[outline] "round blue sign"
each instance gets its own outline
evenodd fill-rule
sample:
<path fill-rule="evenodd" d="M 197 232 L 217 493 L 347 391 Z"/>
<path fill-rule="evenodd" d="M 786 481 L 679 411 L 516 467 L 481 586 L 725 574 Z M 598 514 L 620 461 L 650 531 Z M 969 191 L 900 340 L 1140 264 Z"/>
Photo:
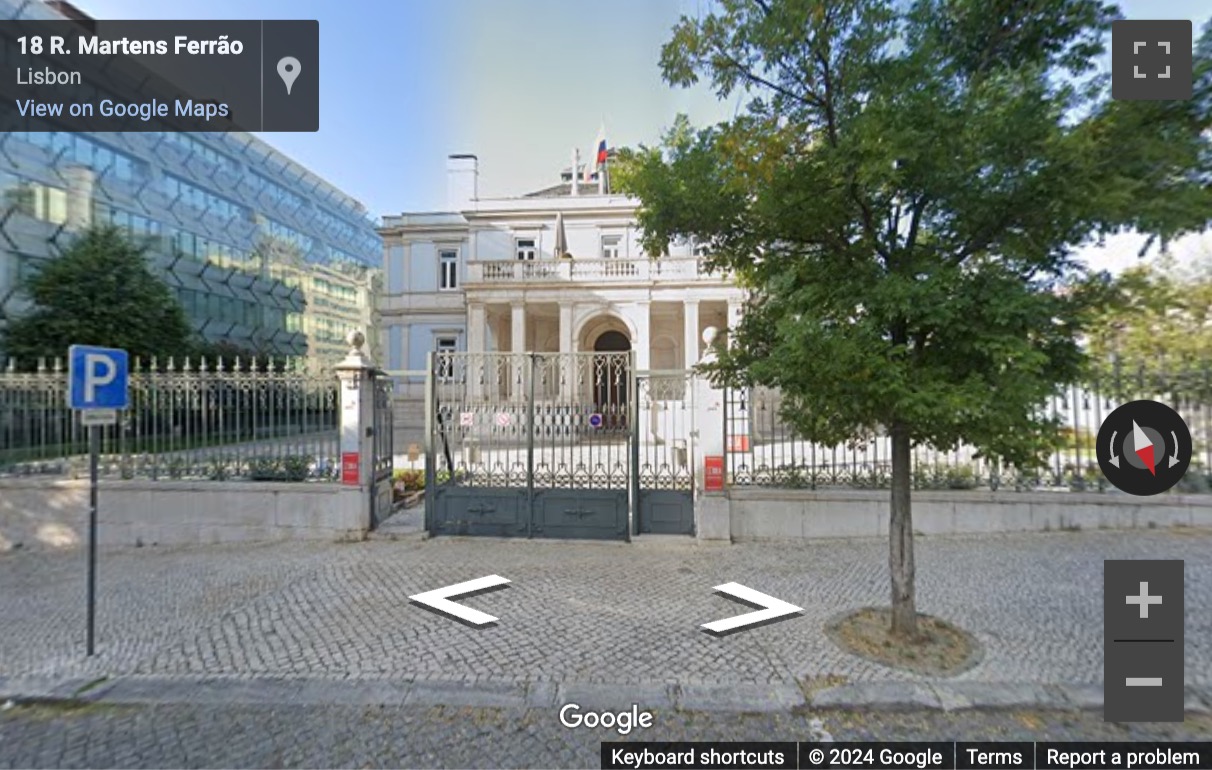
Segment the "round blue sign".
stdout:
<path fill-rule="evenodd" d="M 602 415 L 598 413 L 590 414 L 589 421 L 590 427 L 598 428 L 602 426 L 603 420 Z"/>

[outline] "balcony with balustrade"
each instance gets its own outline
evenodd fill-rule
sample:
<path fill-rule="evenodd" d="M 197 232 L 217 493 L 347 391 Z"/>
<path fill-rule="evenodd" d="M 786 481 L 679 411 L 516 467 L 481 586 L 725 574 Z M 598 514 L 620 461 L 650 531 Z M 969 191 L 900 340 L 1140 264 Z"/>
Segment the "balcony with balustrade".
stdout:
<path fill-rule="evenodd" d="M 656 284 L 682 284 L 723 285 L 729 283 L 724 272 L 708 270 L 706 257 L 670 258 L 641 258 L 562 259 L 558 260 L 497 260 L 468 262 L 467 287 L 489 288 L 505 285 L 546 286 L 569 284 L 628 286 L 650 286 Z"/>

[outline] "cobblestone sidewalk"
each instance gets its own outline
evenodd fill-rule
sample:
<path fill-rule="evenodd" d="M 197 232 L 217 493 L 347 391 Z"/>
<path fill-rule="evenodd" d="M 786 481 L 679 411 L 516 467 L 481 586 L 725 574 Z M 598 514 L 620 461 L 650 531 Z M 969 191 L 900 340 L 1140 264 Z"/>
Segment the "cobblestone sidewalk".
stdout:
<path fill-rule="evenodd" d="M 799 545 L 751 544 L 718 546 L 440 540 L 134 549 L 102 552 L 99 571 L 97 658 L 84 658 L 84 553 L 9 553 L 0 557 L 0 676 L 78 680 L 113 677 L 395 680 L 500 684 L 667 686 L 740 685 L 792 688 L 806 682 L 923 682 L 921 678 L 849 656 L 829 642 L 821 629 L 834 614 L 887 601 L 887 549 L 883 540 L 832 541 Z M 957 681 L 1098 686 L 1102 675 L 1102 567 L 1104 559 L 1186 559 L 1186 673 L 1189 686 L 1212 687 L 1212 532 L 1161 531 L 1091 532 L 918 539 L 918 607 L 974 632 L 983 647 L 983 660 Z M 719 639 L 700 631 L 700 624 L 748 610 L 713 593 L 712 587 L 732 580 L 806 608 L 803 616 Z M 411 604 L 409 595 L 490 574 L 510 578 L 509 587 L 464 602 L 501 618 L 496 627 L 470 628 Z"/>

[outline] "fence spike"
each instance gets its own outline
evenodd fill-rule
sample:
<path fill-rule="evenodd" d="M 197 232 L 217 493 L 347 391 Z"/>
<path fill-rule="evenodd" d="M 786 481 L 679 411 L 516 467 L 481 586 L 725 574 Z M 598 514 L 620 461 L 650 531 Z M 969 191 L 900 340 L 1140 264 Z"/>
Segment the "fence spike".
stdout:
<path fill-rule="evenodd" d="M 183 361 L 181 372 L 187 372 L 191 371 L 190 360 L 188 356 L 186 356 Z"/>
<path fill-rule="evenodd" d="M 63 371 L 62 366 L 62 361 L 59 357 L 55 357 L 53 361 L 52 370 L 54 373 L 58 374 Z"/>
<path fill-rule="evenodd" d="M 208 371 L 205 356 L 200 356 L 198 364 L 198 371 L 204 373 Z"/>
<path fill-rule="evenodd" d="M 12 357 L 7 358 L 6 372 L 11 374 L 16 372 L 16 359 Z"/>
<path fill-rule="evenodd" d="M 37 370 L 38 373 L 45 373 L 47 369 L 45 357 L 38 357 Z"/>
<path fill-rule="evenodd" d="M 215 366 L 215 371 L 219 373 L 224 372 L 224 360 L 222 356 L 216 357 Z"/>

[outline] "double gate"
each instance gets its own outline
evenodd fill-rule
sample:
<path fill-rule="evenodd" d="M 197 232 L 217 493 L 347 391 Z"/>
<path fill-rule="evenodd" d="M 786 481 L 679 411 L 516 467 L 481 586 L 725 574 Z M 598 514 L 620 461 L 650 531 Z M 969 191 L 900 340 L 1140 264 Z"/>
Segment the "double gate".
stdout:
<path fill-rule="evenodd" d="M 392 480 L 394 454 L 393 393 L 394 386 L 392 379 L 380 373 L 374 380 L 372 386 L 373 409 L 372 418 L 372 444 L 373 453 L 370 495 L 371 529 L 377 529 L 380 523 L 393 513 Z"/>
<path fill-rule="evenodd" d="M 426 529 L 433 534 L 443 534 L 600 539 L 628 539 L 637 532 L 693 534 L 692 382 L 686 372 L 635 372 L 631 352 L 539 353 L 491 353 L 432 354 L 426 399 L 428 451 Z"/>

